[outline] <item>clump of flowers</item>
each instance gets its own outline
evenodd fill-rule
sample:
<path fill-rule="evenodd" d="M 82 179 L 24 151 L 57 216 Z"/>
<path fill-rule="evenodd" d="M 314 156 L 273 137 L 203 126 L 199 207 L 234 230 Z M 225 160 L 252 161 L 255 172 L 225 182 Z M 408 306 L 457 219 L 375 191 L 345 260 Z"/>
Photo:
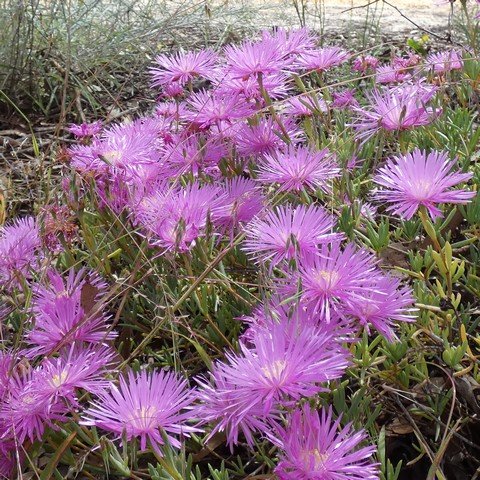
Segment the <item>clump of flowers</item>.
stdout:
<path fill-rule="evenodd" d="M 13 478 L 28 469 L 41 478 L 63 474 L 99 476 L 99 465 L 107 465 L 113 476 L 182 478 L 223 471 L 232 478 L 275 476 L 280 479 L 373 480 L 390 476 L 384 452 L 372 446 L 389 430 L 390 415 L 377 414 L 379 401 L 388 406 L 392 395 L 413 385 L 421 392 L 431 383 L 429 364 L 441 361 L 438 371 L 475 375 L 474 325 L 471 321 L 478 277 L 473 259 L 477 258 L 478 204 L 473 189 L 459 185 L 477 179 L 474 104 L 476 70 L 463 51 L 395 54 L 382 66 L 376 56 L 348 52 L 340 46 L 319 46 L 320 40 L 311 30 L 276 30 L 221 48 L 158 54 L 149 72 L 157 98 L 150 113 L 116 122 L 71 124 L 69 130 L 76 138 L 60 167 L 67 173 L 49 206 L 35 205 L 35 215 L 8 221 L 0 230 L 0 477 Z M 428 403 L 432 418 L 440 418 L 449 396 Z M 446 213 L 444 224 L 436 227 L 426 216 L 434 220 Z M 225 442 L 237 460 L 223 456 Z M 0 195 L 0 220 L 8 213 Z M 453 113 L 455 97 L 463 106 Z M 456 339 L 465 346 L 455 351 Z"/>

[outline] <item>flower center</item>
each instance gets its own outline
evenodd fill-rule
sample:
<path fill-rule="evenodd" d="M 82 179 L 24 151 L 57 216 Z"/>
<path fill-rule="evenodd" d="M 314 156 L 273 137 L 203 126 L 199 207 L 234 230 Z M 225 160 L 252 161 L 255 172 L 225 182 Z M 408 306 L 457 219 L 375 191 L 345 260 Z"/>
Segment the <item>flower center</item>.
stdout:
<path fill-rule="evenodd" d="M 129 421 L 130 425 L 140 430 L 145 430 L 150 429 L 156 425 L 156 417 L 158 410 L 155 406 L 143 406 L 134 410 L 133 414 L 130 416 Z"/>
<path fill-rule="evenodd" d="M 53 387 L 57 388 L 61 386 L 65 381 L 67 378 L 67 371 L 63 370 L 60 374 L 53 375 L 53 376 L 50 381 L 50 383 Z"/>
<path fill-rule="evenodd" d="M 315 279 L 326 288 L 330 288 L 335 286 L 338 282 L 340 278 L 340 274 L 334 270 L 328 271 L 330 270 L 317 270 L 314 275 Z"/>
<path fill-rule="evenodd" d="M 317 449 L 310 450 L 304 450 L 300 453 L 300 457 L 302 460 L 305 466 L 309 468 L 313 468 L 315 472 L 325 472 L 326 470 L 325 464 L 329 457 L 327 453 L 322 453 Z"/>
<path fill-rule="evenodd" d="M 285 369 L 287 364 L 285 360 L 276 360 L 271 364 L 267 367 L 262 368 L 262 373 L 263 371 L 264 376 L 270 380 L 278 380 L 280 379 L 282 374 Z"/>
<path fill-rule="evenodd" d="M 431 186 L 431 182 L 427 180 L 423 179 L 417 179 L 413 184 L 414 191 L 416 199 L 419 200 L 423 200 L 427 199 L 430 195 Z"/>

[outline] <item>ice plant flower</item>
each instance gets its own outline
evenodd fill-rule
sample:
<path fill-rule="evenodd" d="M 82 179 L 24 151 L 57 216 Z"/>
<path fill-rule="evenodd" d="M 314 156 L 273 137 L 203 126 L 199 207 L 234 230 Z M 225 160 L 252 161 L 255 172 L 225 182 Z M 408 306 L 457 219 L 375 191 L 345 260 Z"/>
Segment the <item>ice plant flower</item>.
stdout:
<path fill-rule="evenodd" d="M 53 358 L 46 358 L 37 369 L 35 385 L 38 391 L 49 398 L 61 397 L 73 405 L 77 405 L 75 390 L 80 388 L 89 392 L 98 394 L 109 386 L 110 382 L 105 379 L 109 364 L 113 361 L 114 351 L 105 346 L 81 345 L 73 344 L 61 351 L 59 357 Z"/>
<path fill-rule="evenodd" d="M 282 451 L 275 473 L 280 480 L 379 480 L 378 464 L 373 463 L 372 457 L 375 452 L 375 446 L 360 446 L 367 437 L 365 430 L 353 431 L 351 422 L 341 429 L 341 417 L 333 422 L 331 406 L 328 410 L 322 409 L 321 413 L 305 405 L 302 409 L 298 409 L 289 415 L 286 428 L 277 427 L 275 433 L 276 437 L 274 441 Z"/>
<path fill-rule="evenodd" d="M 105 292 L 106 285 L 102 281 L 95 273 L 90 273 L 82 269 L 77 273 L 71 268 L 66 279 L 60 274 L 52 269 L 48 273 L 48 285 L 37 284 L 34 288 L 33 311 L 34 319 L 33 326 L 27 334 L 27 340 L 31 346 L 28 351 L 30 355 L 47 354 L 56 349 L 74 342 L 101 343 L 115 338 L 116 333 L 108 329 L 105 318 L 100 312 L 96 312 L 93 308 Z"/>
<path fill-rule="evenodd" d="M 355 309 L 355 305 L 376 285 L 379 275 L 375 260 L 366 250 L 357 249 L 351 242 L 342 249 L 340 242 L 336 241 L 328 245 L 321 245 L 319 254 L 306 257 L 300 262 L 298 275 L 301 281 L 302 288 L 301 301 L 306 304 L 329 322 L 333 313 L 343 316 L 347 308 L 350 310 Z M 297 284 L 292 278 L 286 288 L 291 290 Z"/>
<path fill-rule="evenodd" d="M 156 66 L 151 68 L 150 72 L 152 79 L 152 86 L 166 86 L 171 83 L 183 86 L 198 77 L 209 77 L 217 61 L 217 55 L 212 51 L 207 49 L 194 52 L 187 52 L 181 51 L 174 54 L 160 54 L 155 59 Z"/>
<path fill-rule="evenodd" d="M 136 373 L 129 371 L 127 376 L 120 377 L 119 386 L 112 384 L 109 391 L 99 393 L 97 398 L 85 412 L 81 424 L 94 426 L 115 434 L 117 438 L 121 438 L 124 433 L 128 441 L 139 437 L 141 450 L 145 450 L 148 443 L 159 453 L 159 446 L 164 444 L 162 432 L 166 433 L 169 443 L 178 449 L 181 445 L 176 435 L 187 436 L 198 429 L 188 425 L 187 421 L 192 417 L 188 409 L 194 401 L 196 397 L 195 393 L 188 388 L 186 380 L 179 377 L 173 372 L 161 371 Z"/>
<path fill-rule="evenodd" d="M 34 266 L 41 246 L 40 232 L 35 220 L 32 216 L 14 220 L 9 224 L 0 227 L 0 286 L 5 286 L 8 288 L 14 285 L 18 285 L 21 278 L 28 277 L 30 268 Z"/>
<path fill-rule="evenodd" d="M 357 131 L 356 136 L 360 140 L 365 141 L 372 137 L 378 130 L 395 131 L 402 131 L 429 124 L 441 113 L 441 109 L 435 109 L 425 106 L 433 98 L 437 90 L 436 87 L 417 84 L 382 90 L 374 90 L 372 94 L 367 96 L 371 102 L 367 108 L 357 107 L 353 109 L 359 115 L 353 125 Z"/>
<path fill-rule="evenodd" d="M 361 297 L 356 300 L 353 307 L 347 307 L 345 313 L 357 319 L 365 328 L 368 334 L 371 326 L 388 340 L 391 341 L 395 339 L 395 334 L 393 328 L 396 322 L 412 322 L 415 320 L 414 297 L 411 288 L 407 285 L 401 286 L 400 281 L 392 277 L 379 277 L 374 289 L 364 292 Z"/>
<path fill-rule="evenodd" d="M 356 58 L 355 59 L 352 66 L 352 70 L 362 73 L 366 73 L 370 69 L 375 70 L 379 64 L 379 60 L 375 57 L 370 55 L 361 56 Z"/>
<path fill-rule="evenodd" d="M 184 119 L 195 125 L 198 124 L 200 128 L 207 128 L 213 125 L 219 126 L 224 125 L 228 126 L 237 119 L 247 119 L 253 112 L 253 107 L 238 95 L 222 95 L 205 91 L 201 91 L 191 95 L 186 102 L 190 110 L 184 114 Z"/>
<path fill-rule="evenodd" d="M 380 168 L 374 178 L 374 182 L 383 187 L 373 195 L 376 200 L 390 204 L 387 210 L 407 219 L 411 218 L 421 206 L 425 207 L 433 219 L 442 215 L 441 210 L 435 205 L 445 203 L 468 203 L 477 193 L 460 189 L 450 189 L 455 185 L 467 181 L 472 177 L 472 173 L 451 172 L 456 163 L 456 159 L 450 160 L 447 152 L 432 151 L 428 153 L 417 148 L 412 152 L 390 158 L 384 166 Z"/>
<path fill-rule="evenodd" d="M 318 95 L 300 95 L 287 99 L 285 106 L 285 114 L 301 117 L 310 117 L 316 114 L 328 112 L 328 107 L 324 99 Z"/>
<path fill-rule="evenodd" d="M 217 362 L 210 377 L 216 388 L 201 389 L 200 396 L 206 407 L 205 414 L 200 406 L 198 415 L 205 420 L 218 422 L 214 431 L 227 431 L 227 443 L 232 445 L 237 443 L 240 430 L 247 434 L 247 443 L 252 444 L 251 434 L 256 425 L 264 423 L 275 418 L 280 408 L 290 406 L 297 400 L 310 397 L 321 391 L 325 391 L 325 382 L 340 377 L 349 364 L 348 353 L 339 345 L 333 332 L 324 331 L 311 327 L 299 328 L 287 321 L 273 325 L 267 330 L 261 329 L 254 336 L 252 349 L 241 344 L 241 354 L 230 353 L 226 354 L 227 362 Z M 219 407 L 223 404 L 223 409 L 212 412 L 210 402 Z M 247 427 L 246 432 L 242 429 L 245 423 Z"/>
<path fill-rule="evenodd" d="M 78 138 L 81 138 L 93 136 L 101 132 L 103 126 L 101 121 L 94 121 L 96 122 L 88 123 L 76 124 L 72 124 L 66 129 L 71 133 Z"/>
<path fill-rule="evenodd" d="M 305 188 L 315 190 L 319 188 L 328 193 L 330 192 L 329 181 L 339 175 L 340 170 L 335 162 L 335 157 L 326 148 L 319 151 L 313 151 L 306 147 L 298 146 L 299 147 L 289 146 L 286 150 L 278 151 L 273 154 L 266 154 L 259 165 L 258 181 L 264 183 L 279 184 L 279 191 L 299 191 Z"/>
<path fill-rule="evenodd" d="M 229 45 L 224 48 L 224 52 L 227 64 L 229 74 L 234 78 L 239 78 L 246 80 L 252 77 L 258 79 L 260 76 L 280 73 L 286 65 L 284 58 L 284 54 L 278 45 L 277 39 L 265 38 L 263 40 L 255 42 L 250 41 L 246 41 L 239 45 Z"/>
<path fill-rule="evenodd" d="M 299 56 L 295 64 L 300 68 L 310 72 L 311 71 L 322 72 L 339 65 L 348 60 L 349 56 L 348 52 L 347 52 L 341 48 L 333 46 L 335 47 L 326 47 L 321 49 L 309 51 Z"/>
<path fill-rule="evenodd" d="M 220 229 L 231 229 L 241 224 L 245 224 L 249 222 L 261 211 L 264 202 L 264 198 L 257 184 L 253 180 L 241 177 L 236 177 L 228 180 L 220 187 L 223 193 L 221 201 L 212 213 L 212 220 Z"/>
<path fill-rule="evenodd" d="M 427 56 L 426 61 L 427 66 L 433 69 L 434 73 L 438 74 L 442 74 L 452 70 L 461 70 L 463 67 L 463 61 L 461 53 L 455 50 L 449 50 L 447 51 L 433 53 Z"/>
<path fill-rule="evenodd" d="M 277 119 L 271 118 L 263 118 L 255 125 L 243 125 L 236 134 L 234 139 L 238 149 L 239 153 L 245 156 L 260 156 L 268 154 L 273 154 L 277 151 L 286 148 L 288 140 L 294 143 L 298 142 L 302 136 L 302 133 L 296 124 L 284 116 L 277 116 Z M 281 126 L 277 122 L 281 122 Z"/>
<path fill-rule="evenodd" d="M 275 208 L 264 217 L 258 217 L 245 227 L 246 239 L 242 248 L 259 263 L 270 262 L 271 268 L 283 261 L 299 260 L 318 254 L 318 246 L 342 238 L 342 234 L 333 232 L 335 221 L 332 216 L 320 207 L 312 205 L 308 207 L 300 206 L 283 205 Z"/>
<path fill-rule="evenodd" d="M 201 185 L 196 182 L 184 188 L 170 186 L 166 184 L 160 185 L 157 191 L 145 197 L 135 206 L 133 214 L 136 223 L 145 229 L 145 234 L 151 245 L 160 247 L 164 251 L 187 251 L 194 247 L 196 239 L 204 235 L 209 215 L 222 200 L 222 193 L 220 189 L 211 185 Z"/>
<path fill-rule="evenodd" d="M 358 107 L 359 103 L 354 96 L 356 90 L 350 89 L 346 89 L 337 92 L 333 92 L 332 96 L 333 100 L 331 104 L 332 108 L 344 109 L 351 107 Z"/>
<path fill-rule="evenodd" d="M 30 441 L 41 440 L 46 426 L 52 426 L 53 420 L 65 421 L 65 415 L 67 411 L 66 405 L 51 398 L 50 398 L 37 389 L 37 381 L 36 376 L 38 372 L 30 370 L 23 375 L 17 373 L 13 374 L 7 391 L 4 396 L 3 400 L 0 404 L 0 423 L 5 430 L 5 438 L 15 438 L 19 443 L 23 443 L 27 437 Z"/>

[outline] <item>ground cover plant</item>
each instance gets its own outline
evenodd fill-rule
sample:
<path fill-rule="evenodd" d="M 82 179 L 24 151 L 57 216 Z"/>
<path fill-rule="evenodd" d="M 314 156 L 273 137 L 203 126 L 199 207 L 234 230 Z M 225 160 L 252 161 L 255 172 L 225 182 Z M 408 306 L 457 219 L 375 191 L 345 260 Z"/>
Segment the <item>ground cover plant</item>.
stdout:
<path fill-rule="evenodd" d="M 0 230 L 1 339 L 0 364 L 0 476 L 12 478 L 254 479 L 478 479 L 480 316 L 479 235 L 480 231 L 478 93 L 480 67 L 475 44 L 422 55 L 422 49 L 394 52 L 389 60 L 337 46 L 321 46 L 317 34 L 305 29 L 264 31 L 256 38 L 214 49 L 181 50 L 157 55 L 148 72 L 157 101 L 152 112 L 117 123 L 99 120 L 68 126 L 74 140 L 56 153 L 62 184 L 33 215 L 7 219 Z M 472 15 L 469 33 L 478 27 Z"/>

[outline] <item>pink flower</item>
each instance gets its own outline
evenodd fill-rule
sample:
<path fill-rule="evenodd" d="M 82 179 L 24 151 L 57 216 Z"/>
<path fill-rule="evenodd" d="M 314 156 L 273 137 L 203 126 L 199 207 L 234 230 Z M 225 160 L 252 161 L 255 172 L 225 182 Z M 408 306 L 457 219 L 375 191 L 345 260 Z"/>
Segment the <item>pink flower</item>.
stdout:
<path fill-rule="evenodd" d="M 287 134 L 288 138 L 286 138 L 282 129 L 275 119 L 271 118 L 261 118 L 256 125 L 245 125 L 236 132 L 235 139 L 239 152 L 245 156 L 257 156 L 271 154 L 286 147 L 289 140 L 293 143 L 297 142 L 301 138 L 302 133 L 296 124 L 284 117 L 278 116 L 278 118 L 282 124 Z"/>
<path fill-rule="evenodd" d="M 128 441 L 140 437 L 140 449 L 145 451 L 148 442 L 159 453 L 159 446 L 164 444 L 162 432 L 166 434 L 170 444 L 179 449 L 181 445 L 176 435 L 188 436 L 197 429 L 186 424 L 192 415 L 187 411 L 195 399 L 195 393 L 188 389 L 186 380 L 179 378 L 174 372 L 160 371 L 149 373 L 143 371 L 137 374 L 130 371 L 126 377 L 120 377 L 119 387 L 111 383 L 110 391 L 98 393 L 98 397 L 84 413 L 83 425 L 94 426 L 113 433 L 120 439 L 124 433 Z"/>
<path fill-rule="evenodd" d="M 185 85 L 198 77 L 209 77 L 217 61 L 217 55 L 212 51 L 207 49 L 196 52 L 185 52 L 181 51 L 174 54 L 167 55 L 163 54 L 159 55 L 155 58 L 156 66 L 150 69 L 150 73 L 152 77 L 152 86 L 167 86 L 172 83 L 176 83 L 181 86 Z"/>
<path fill-rule="evenodd" d="M 229 45 L 224 48 L 224 52 L 227 64 L 229 74 L 234 78 L 239 78 L 246 80 L 250 77 L 258 78 L 259 75 L 267 75 L 280 73 L 286 65 L 283 52 L 275 38 L 264 38 L 263 40 L 255 42 L 250 41 L 246 41 L 239 45 Z"/>
<path fill-rule="evenodd" d="M 212 219 L 215 225 L 222 229 L 231 229 L 239 225 L 250 222 L 261 210 L 263 206 L 264 198 L 257 184 L 253 181 L 249 179 L 241 177 L 237 177 L 228 180 L 220 187 L 223 192 L 222 200 L 212 213 Z"/>
<path fill-rule="evenodd" d="M 353 63 L 352 70 L 357 71 L 361 73 L 366 73 L 370 69 L 375 70 L 379 64 L 379 60 L 377 58 L 370 55 L 366 55 L 355 58 Z"/>
<path fill-rule="evenodd" d="M 397 67 L 389 65 L 386 65 L 377 67 L 375 79 L 376 83 L 385 84 L 396 83 L 400 83 L 405 81 L 411 77 L 410 73 L 402 68 Z"/>
<path fill-rule="evenodd" d="M 389 131 L 399 131 L 406 130 L 431 123 L 441 113 L 441 109 L 435 109 L 425 106 L 434 96 L 437 88 L 418 84 L 389 89 L 382 91 L 374 90 L 371 95 L 367 95 L 371 104 L 366 108 L 357 107 L 353 109 L 359 114 L 353 125 L 357 131 L 356 137 L 365 142 L 381 129 Z"/>
<path fill-rule="evenodd" d="M 252 106 L 243 99 L 238 96 L 228 95 L 221 95 L 205 91 L 192 94 L 187 101 L 187 105 L 191 110 L 184 114 L 184 119 L 193 124 L 197 124 L 201 128 L 207 128 L 213 125 L 230 124 L 237 119 L 245 119 L 254 113 Z"/>
<path fill-rule="evenodd" d="M 61 397 L 73 405 L 78 405 L 76 397 L 76 389 L 82 389 L 92 393 L 98 394 L 108 387 L 111 383 L 104 378 L 108 371 L 107 367 L 113 362 L 114 351 L 108 347 L 76 344 L 72 344 L 61 351 L 59 356 L 55 358 L 45 358 L 36 371 L 35 387 L 40 393 L 51 400 Z"/>
<path fill-rule="evenodd" d="M 202 172 L 209 168 L 216 166 L 227 153 L 226 148 L 224 144 L 200 134 L 196 135 L 174 135 L 171 142 L 160 149 L 161 153 L 161 164 L 160 173 L 163 178 L 175 178 L 189 173 L 196 177 Z"/>
<path fill-rule="evenodd" d="M 374 178 L 375 182 L 384 188 L 375 193 L 375 198 L 379 201 L 392 204 L 386 209 L 409 220 L 421 206 L 425 206 L 433 220 L 443 214 L 435 205 L 442 203 L 468 203 L 477 193 L 464 190 L 451 190 L 451 188 L 459 183 L 468 181 L 472 177 L 472 173 L 451 172 L 457 160 L 449 160 L 447 153 L 433 151 L 429 153 L 416 148 L 413 152 L 391 158 L 387 162 L 385 166 L 380 169 Z"/>
<path fill-rule="evenodd" d="M 352 107 L 358 107 L 359 105 L 358 101 L 354 97 L 355 90 L 351 89 L 346 89 L 341 91 L 335 92 L 334 91 L 332 95 L 333 99 L 332 105 L 331 103 L 332 108 L 336 108 L 341 109 Z"/>
<path fill-rule="evenodd" d="M 282 451 L 279 463 L 274 472 L 280 480 L 379 480 L 378 464 L 373 464 L 371 458 L 376 448 L 372 446 L 358 447 L 368 437 L 365 431 L 353 431 L 351 422 L 341 429 L 340 425 L 341 417 L 332 422 L 332 408 L 322 410 L 321 414 L 306 404 L 301 410 L 297 409 L 287 417 L 287 428 L 277 426 L 274 433 L 276 437 L 274 441 Z"/>
<path fill-rule="evenodd" d="M 16 374 L 12 375 L 8 390 L 4 396 L 3 401 L 0 405 L 0 425 L 3 425 L 5 430 L 4 438 L 16 439 L 19 444 L 23 443 L 27 437 L 32 443 L 36 440 L 41 440 L 46 426 L 53 426 L 53 421 L 66 421 L 65 415 L 68 411 L 64 403 L 53 400 L 38 390 L 37 386 L 36 371 L 31 370 L 22 376 Z"/>
<path fill-rule="evenodd" d="M 416 317 L 412 314 L 416 311 L 413 307 L 414 301 L 413 292 L 409 286 L 401 286 L 400 281 L 394 278 L 385 276 L 386 277 L 380 277 L 375 287 L 361 295 L 361 297 L 356 300 L 353 308 L 347 307 L 346 313 L 357 319 L 366 329 L 368 333 L 371 326 L 390 341 L 394 340 L 395 336 L 393 328 L 395 322 L 413 322 Z"/>
<path fill-rule="evenodd" d="M 313 151 L 306 147 L 298 146 L 299 147 L 290 146 L 285 150 L 265 155 L 259 164 L 257 181 L 264 183 L 280 184 L 280 191 L 299 191 L 304 188 L 308 188 L 312 190 L 321 189 L 328 193 L 331 191 L 329 184 L 332 179 L 338 176 L 340 171 L 335 162 L 335 157 L 326 148 L 319 151 Z"/>
<path fill-rule="evenodd" d="M 33 216 L 15 220 L 9 224 L 0 227 L 0 285 L 9 288 L 15 285 L 19 285 L 21 278 L 29 277 L 31 269 L 37 261 L 40 252 L 41 242 L 39 229 Z"/>
<path fill-rule="evenodd" d="M 252 434 L 257 430 L 264 431 L 264 425 L 270 421 L 276 419 L 279 408 L 291 406 L 297 400 L 310 397 L 326 389 L 322 384 L 342 375 L 349 363 L 348 354 L 337 342 L 333 333 L 307 327 L 300 329 L 289 323 L 283 322 L 272 326 L 270 330 L 261 330 L 255 335 L 251 349 L 241 344 L 241 354 L 230 353 L 226 355 L 228 363 L 216 362 L 209 382 L 200 381 L 204 388 L 198 393 L 204 405 L 199 408 L 198 416 L 205 420 L 218 422 L 210 436 L 219 431 L 227 431 L 227 441 L 231 446 L 237 443 L 240 430 L 244 433 L 249 444 L 253 445 Z M 209 384 L 216 385 L 209 388 Z"/>
<path fill-rule="evenodd" d="M 171 187 L 166 184 L 160 185 L 157 191 L 145 196 L 134 208 L 133 215 L 136 222 L 145 229 L 145 233 L 151 244 L 159 247 L 166 251 L 176 250 L 185 252 L 194 247 L 196 239 L 204 235 L 209 215 L 222 201 L 220 188 L 209 185 L 200 186 L 197 182 L 184 188 L 178 187 Z"/>
<path fill-rule="evenodd" d="M 310 51 L 303 54 L 296 60 L 295 65 L 304 70 L 322 72 L 339 65 L 348 60 L 349 56 L 348 52 L 338 47 L 326 47 L 321 49 Z"/>
<path fill-rule="evenodd" d="M 76 137 L 80 138 L 93 136 L 97 134 L 102 130 L 103 126 L 101 121 L 96 121 L 92 123 L 83 123 L 78 125 L 76 124 L 71 124 L 67 129 L 70 133 L 74 134 Z"/>
<path fill-rule="evenodd" d="M 48 272 L 48 285 L 37 284 L 34 289 L 33 311 L 34 317 L 34 324 L 32 328 L 27 334 L 27 341 L 34 346 L 29 349 L 30 355 L 48 354 L 53 350 L 64 345 L 70 345 L 74 342 L 99 343 L 115 338 L 116 334 L 108 329 L 105 317 L 93 308 L 105 293 L 106 286 L 97 275 L 82 269 L 77 273 L 71 268 L 66 279 L 53 269 Z"/>
<path fill-rule="evenodd" d="M 340 242 L 336 241 L 329 245 L 321 245 L 318 255 L 309 256 L 300 262 L 298 276 L 301 283 L 301 301 L 315 311 L 329 323 L 333 313 L 342 316 L 348 311 L 354 311 L 358 302 L 364 300 L 366 295 L 376 286 L 379 274 L 374 258 L 366 250 L 358 250 L 353 244 L 349 243 L 342 250 Z M 286 289 L 291 295 L 296 285 L 295 279 L 289 279 Z"/>
<path fill-rule="evenodd" d="M 286 205 L 277 207 L 263 218 L 255 218 L 246 228 L 246 238 L 243 249 L 260 263 L 269 262 L 272 268 L 284 260 L 289 261 L 294 259 L 298 261 L 317 254 L 319 245 L 324 244 L 336 239 L 342 238 L 341 234 L 332 232 L 335 222 L 333 218 L 321 208 L 312 205 L 308 208 L 302 205 L 297 207 Z"/>
<path fill-rule="evenodd" d="M 463 67 L 463 61 L 461 53 L 455 50 L 449 50 L 428 55 L 426 61 L 427 66 L 433 69 L 434 73 L 438 74 L 442 74 L 449 71 L 454 70 L 461 70 Z"/>

